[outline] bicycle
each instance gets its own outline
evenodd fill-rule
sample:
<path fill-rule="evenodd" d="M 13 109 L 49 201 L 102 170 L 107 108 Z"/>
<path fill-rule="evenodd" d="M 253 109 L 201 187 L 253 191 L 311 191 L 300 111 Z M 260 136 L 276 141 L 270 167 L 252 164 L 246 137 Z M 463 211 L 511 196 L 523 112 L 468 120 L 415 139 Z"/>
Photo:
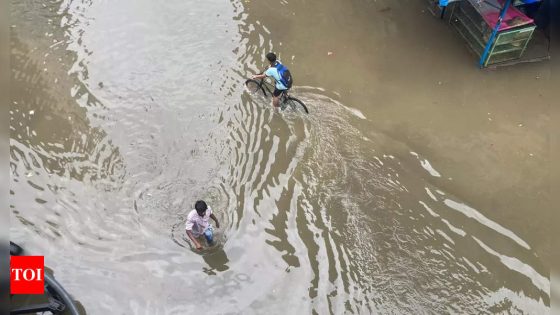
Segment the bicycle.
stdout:
<path fill-rule="evenodd" d="M 273 95 L 274 85 L 268 82 L 264 79 L 258 80 L 252 79 L 248 79 L 245 81 L 245 85 L 249 93 L 254 95 L 261 91 L 266 98 L 268 92 L 269 95 Z M 294 97 L 290 96 L 288 92 L 290 90 L 286 90 L 282 92 L 279 104 L 281 109 L 284 110 L 289 106 L 293 111 L 300 112 L 309 113 L 306 105 L 300 100 Z"/>

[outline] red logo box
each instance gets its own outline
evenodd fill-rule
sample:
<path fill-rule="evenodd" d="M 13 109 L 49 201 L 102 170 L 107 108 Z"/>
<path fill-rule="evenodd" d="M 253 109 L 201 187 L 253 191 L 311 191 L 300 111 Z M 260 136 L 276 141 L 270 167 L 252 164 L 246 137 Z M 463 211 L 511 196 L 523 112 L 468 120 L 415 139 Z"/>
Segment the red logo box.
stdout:
<path fill-rule="evenodd" d="M 10 290 L 11 294 L 44 294 L 44 256 L 10 256 Z"/>

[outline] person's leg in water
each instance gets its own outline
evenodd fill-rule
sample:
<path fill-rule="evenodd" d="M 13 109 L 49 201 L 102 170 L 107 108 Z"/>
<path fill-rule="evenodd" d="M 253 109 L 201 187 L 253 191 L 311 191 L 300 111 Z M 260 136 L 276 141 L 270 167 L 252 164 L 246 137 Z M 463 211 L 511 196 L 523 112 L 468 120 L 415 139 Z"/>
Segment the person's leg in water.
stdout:
<path fill-rule="evenodd" d="M 273 96 L 272 103 L 273 107 L 276 109 L 280 108 L 279 107 L 280 96 Z"/>
<path fill-rule="evenodd" d="M 204 232 L 204 236 L 209 246 L 213 244 L 213 230 L 212 226 L 209 226 Z"/>
<path fill-rule="evenodd" d="M 279 110 L 280 105 L 279 104 L 281 96 L 284 91 L 285 90 L 279 90 L 275 88 L 275 89 L 273 93 L 272 103 L 273 107 L 275 110 Z"/>

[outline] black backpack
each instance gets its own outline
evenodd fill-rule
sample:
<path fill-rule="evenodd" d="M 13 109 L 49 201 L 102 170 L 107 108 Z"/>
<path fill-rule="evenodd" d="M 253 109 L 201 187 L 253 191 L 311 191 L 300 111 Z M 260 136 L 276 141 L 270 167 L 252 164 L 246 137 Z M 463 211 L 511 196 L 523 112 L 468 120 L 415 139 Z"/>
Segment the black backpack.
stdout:
<path fill-rule="evenodd" d="M 288 68 L 281 64 L 282 63 L 277 62 L 275 66 L 281 78 L 280 82 L 289 89 L 292 87 L 293 83 L 293 79 L 290 72 Z"/>

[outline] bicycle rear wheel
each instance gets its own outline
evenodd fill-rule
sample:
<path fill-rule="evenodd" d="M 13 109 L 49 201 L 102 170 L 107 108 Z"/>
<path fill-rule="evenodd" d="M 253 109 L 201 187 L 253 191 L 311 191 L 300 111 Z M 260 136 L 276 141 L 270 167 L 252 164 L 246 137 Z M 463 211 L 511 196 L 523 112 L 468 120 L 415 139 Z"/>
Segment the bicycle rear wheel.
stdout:
<path fill-rule="evenodd" d="M 286 97 L 286 98 L 284 102 L 287 106 L 285 108 L 286 110 L 290 110 L 295 112 L 299 112 L 303 113 L 308 114 L 309 112 L 305 104 L 300 100 L 296 98 L 290 96 Z"/>
<path fill-rule="evenodd" d="M 266 95 L 264 90 L 260 82 L 252 79 L 249 79 L 245 81 L 245 86 L 247 91 L 252 95 L 259 94 L 259 92 L 262 92 L 263 95 Z"/>

